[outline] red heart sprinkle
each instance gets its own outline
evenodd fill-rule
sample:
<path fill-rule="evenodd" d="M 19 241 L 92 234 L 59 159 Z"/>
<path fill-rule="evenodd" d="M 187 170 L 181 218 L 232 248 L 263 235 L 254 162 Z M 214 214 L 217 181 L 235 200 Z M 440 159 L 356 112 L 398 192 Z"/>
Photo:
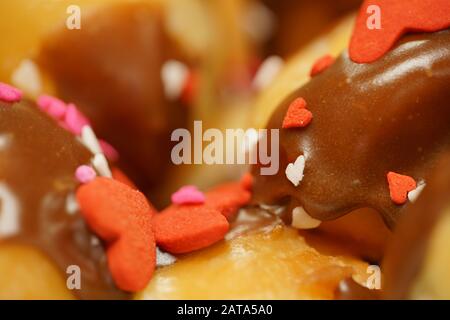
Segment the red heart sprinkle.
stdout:
<path fill-rule="evenodd" d="M 193 103 L 196 97 L 198 89 L 199 76 L 197 72 L 193 71 L 190 71 L 187 78 L 185 83 L 181 94 L 181 98 L 180 98 L 182 102 L 188 105 Z"/>
<path fill-rule="evenodd" d="M 176 254 L 186 253 L 207 247 L 223 239 L 229 228 L 229 225 L 226 219 L 218 210 L 201 205 L 185 205 L 181 206 L 173 205 L 153 217 L 153 229 L 158 246 L 168 252 Z"/>
<path fill-rule="evenodd" d="M 335 59 L 330 55 L 328 54 L 320 58 L 314 63 L 310 72 L 310 76 L 313 77 L 323 72 L 324 71 L 334 63 Z"/>
<path fill-rule="evenodd" d="M 231 220 L 237 213 L 240 208 L 245 205 L 250 201 L 251 195 L 248 189 L 245 189 L 241 183 L 232 182 L 220 185 L 212 189 L 205 194 L 206 196 L 205 206 L 218 210 L 227 220 Z"/>
<path fill-rule="evenodd" d="M 246 190 L 251 191 L 253 187 L 254 178 L 253 177 L 251 173 L 247 172 L 242 177 L 240 181 L 242 187 Z"/>
<path fill-rule="evenodd" d="M 291 128 L 306 127 L 311 121 L 313 117 L 312 113 L 306 109 L 306 101 L 302 98 L 297 98 L 290 104 L 282 124 L 283 129 Z"/>
<path fill-rule="evenodd" d="M 234 182 L 221 185 L 212 189 L 205 193 L 206 198 L 204 204 L 192 205 L 172 205 L 153 217 L 153 228 L 157 245 L 171 253 L 186 253 L 207 247 L 223 239 L 229 228 L 228 220 L 232 219 L 235 216 L 239 209 L 250 201 L 251 194 L 248 190 L 244 188 L 241 182 Z"/>
<path fill-rule="evenodd" d="M 396 204 L 401 205 L 407 202 L 408 191 L 409 192 L 417 188 L 416 182 L 413 178 L 409 176 L 403 175 L 393 172 L 389 172 L 387 175 L 388 185 L 389 183 L 390 194 L 392 201 Z"/>
<path fill-rule="evenodd" d="M 402 36 L 409 32 L 433 32 L 446 29 L 450 27 L 450 4 L 448 0 L 366 0 L 363 4 L 358 15 L 349 48 L 349 53 L 351 60 L 357 63 L 369 63 L 375 61 L 387 53 Z M 369 28 L 367 24 L 369 19 L 374 13 L 374 11 L 368 11 L 368 7 L 373 5 L 378 6 L 380 10 L 380 17 L 381 29 Z"/>
<path fill-rule="evenodd" d="M 82 214 L 90 228 L 107 244 L 107 255 L 109 269 L 117 286 L 121 289 L 126 291 L 135 292 L 145 288 L 152 276 L 155 267 L 156 253 L 154 237 L 152 230 L 151 221 L 154 211 L 143 194 L 116 180 L 102 177 L 98 177 L 90 182 L 79 187 L 76 195 Z"/>

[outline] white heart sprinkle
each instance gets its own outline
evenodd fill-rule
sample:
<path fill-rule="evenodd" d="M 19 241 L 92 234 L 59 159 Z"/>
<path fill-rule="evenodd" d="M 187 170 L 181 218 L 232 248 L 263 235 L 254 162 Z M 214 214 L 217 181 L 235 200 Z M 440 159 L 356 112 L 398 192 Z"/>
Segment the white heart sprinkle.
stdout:
<path fill-rule="evenodd" d="M 294 163 L 290 163 L 287 167 L 285 171 L 286 176 L 290 182 L 291 181 L 294 185 L 294 186 L 298 186 L 304 175 L 303 174 L 305 166 L 305 157 L 302 155 L 298 157 Z"/>
<path fill-rule="evenodd" d="M 41 76 L 38 66 L 32 61 L 27 59 L 22 61 L 20 65 L 14 71 L 11 77 L 11 82 L 17 87 L 21 89 L 32 96 L 36 96 L 40 94 L 42 90 L 42 83 Z"/>
<path fill-rule="evenodd" d="M 415 202 L 420 195 L 424 188 L 425 188 L 426 184 L 423 182 L 419 182 L 416 188 L 417 189 L 411 190 L 413 191 L 408 192 L 408 198 L 410 202 Z"/>
<path fill-rule="evenodd" d="M 253 81 L 253 88 L 259 91 L 268 87 L 273 81 L 279 73 L 282 68 L 284 64 L 283 59 L 278 56 L 271 56 L 266 59 L 261 65 L 256 74 Z"/>
<path fill-rule="evenodd" d="M 189 70 L 187 66 L 180 62 L 175 60 L 169 60 L 162 66 L 161 73 L 161 77 L 166 97 L 171 100 L 176 100 L 181 94 L 189 74 Z"/>
<path fill-rule="evenodd" d="M 296 207 L 292 212 L 292 225 L 294 228 L 301 229 L 313 229 L 318 227 L 321 223 L 321 221 L 314 218 L 309 215 L 303 208 L 304 207 Z"/>

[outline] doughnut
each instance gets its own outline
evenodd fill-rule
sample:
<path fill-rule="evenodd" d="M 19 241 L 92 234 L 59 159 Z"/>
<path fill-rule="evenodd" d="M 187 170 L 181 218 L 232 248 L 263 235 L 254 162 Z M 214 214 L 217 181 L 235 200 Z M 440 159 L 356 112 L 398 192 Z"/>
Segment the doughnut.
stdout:
<path fill-rule="evenodd" d="M 255 110 L 269 113 L 276 106 L 266 128 L 280 130 L 280 170 L 273 176 L 260 175 L 262 164 L 253 167 L 254 183 L 253 204 L 282 206 L 286 221 L 301 229 L 317 228 L 317 232 L 325 232 L 354 241 L 363 238 L 363 257 L 386 264 L 385 288 L 381 294 L 361 288 L 351 280 L 341 283 L 344 290 L 338 291 L 337 298 L 405 298 L 397 290 L 403 288 L 415 270 L 413 261 L 421 250 L 417 233 L 410 235 L 412 230 L 422 228 L 422 223 L 407 218 L 409 211 L 419 210 L 414 202 L 426 186 L 427 176 L 436 168 L 439 157 L 448 147 L 447 113 L 448 87 L 448 58 L 449 24 L 448 11 L 434 18 L 436 25 L 433 29 L 421 26 L 421 22 L 405 16 L 392 8 L 391 18 L 400 13 L 401 18 L 388 26 L 396 33 L 380 52 L 358 43 L 356 39 L 362 41 L 367 33 L 364 19 L 368 0 L 360 11 L 350 44 L 350 49 L 334 59 L 329 55 L 317 61 L 311 69 L 309 82 L 281 96 L 285 100 L 274 100 L 281 95 L 272 94 L 273 103 L 260 103 Z M 284 69 L 277 80 L 294 82 L 295 58 L 286 68 L 292 68 L 291 73 Z M 395 227 L 402 218 L 408 221 L 409 229 L 402 234 Z M 379 213 L 378 221 L 384 221 L 385 226 L 366 217 L 368 210 Z M 416 22 L 418 32 L 409 34 L 403 24 Z M 373 230 L 372 235 L 361 227 L 365 223 Z M 406 263 L 411 262 L 413 266 L 407 269 Z M 299 224 L 297 216 L 305 221 Z M 420 56 L 424 64 L 417 63 Z M 422 3 L 413 10 L 420 10 Z M 427 204 L 431 206 L 432 200 L 428 199 Z M 296 175 L 294 169 L 303 173 Z M 386 2 L 384 9 L 390 7 Z M 440 254 L 442 260 L 446 255 Z"/>
<path fill-rule="evenodd" d="M 266 127 L 280 129 L 280 167 L 285 168 L 303 154 L 306 158 L 305 169 L 308 173 L 300 185 L 296 187 L 287 177 L 283 169 L 273 176 L 260 176 L 256 166 L 253 171 L 255 177 L 254 198 L 258 203 L 275 204 L 288 196 L 290 208 L 301 206 L 313 217 L 322 221 L 332 220 L 358 208 L 370 207 L 378 211 L 388 226 L 393 227 L 400 216 L 407 199 L 400 203 L 394 195 L 393 184 L 400 180 L 399 192 L 415 190 L 417 182 L 425 179 L 425 174 L 433 168 L 438 151 L 449 146 L 449 138 L 446 128 L 448 114 L 446 101 L 449 90 L 446 72 L 441 72 L 449 63 L 448 43 L 450 33 L 446 30 L 438 32 L 404 36 L 393 49 L 376 61 L 369 64 L 355 64 L 347 53 L 343 53 L 326 71 L 314 77 L 304 86 L 290 94 L 277 108 Z M 314 115 L 314 120 L 305 128 L 286 126 L 290 110 L 295 110 L 297 99 L 302 99 L 306 109 Z M 423 65 L 412 63 L 418 56 L 427 60 Z M 414 177 L 412 186 L 401 184 L 409 177 Z"/>
<path fill-rule="evenodd" d="M 360 0 L 346 0 L 332 1 L 326 0 L 314 1 L 292 0 L 281 1 L 271 0 L 251 1 L 248 7 L 250 16 L 260 16 L 265 17 L 259 19 L 266 22 L 266 27 L 258 25 L 260 31 L 268 29 L 266 35 L 262 40 L 262 49 L 263 55 L 278 55 L 282 57 L 287 58 L 297 53 L 299 50 L 310 42 L 325 35 L 329 32 L 336 20 L 345 15 L 358 8 L 361 2 Z M 297 31 L 302 29 L 302 33 Z"/>
<path fill-rule="evenodd" d="M 448 239 L 449 232 L 450 142 L 448 101 L 450 97 L 450 15 L 447 0 L 376 1 L 383 13 L 383 29 L 367 22 L 373 0 L 364 1 L 358 14 L 350 12 L 359 1 L 306 3 L 245 0 L 188 1 L 171 0 L 80 2 L 62 2 L 51 9 L 37 4 L 34 18 L 5 37 L 12 45 L 0 55 L 0 137 L 0 299 L 125 299 L 148 300 L 171 299 L 310 299 L 450 299 Z M 220 137 L 231 128 L 260 128 L 247 146 L 249 159 L 258 150 L 254 163 L 178 165 L 171 157 L 175 144 L 173 134 L 177 128 L 188 134 L 195 152 L 206 139 L 202 130 L 213 129 Z M 0 27 L 12 27 L 31 9 L 22 1 L 0 5 L 1 12 L 11 12 L 11 19 L 0 19 Z M 82 29 L 64 24 L 64 14 L 82 8 Z M 227 145 L 221 156 L 235 155 L 240 145 Z M 278 29 L 264 30 L 272 16 L 279 20 Z M 260 19 L 260 35 L 247 23 Z M 269 165 L 261 151 L 263 147 L 272 154 Z M 48 22 L 36 16 L 48 12 Z M 304 21 L 303 29 L 291 21 Z M 297 37 L 297 30 L 311 30 Z"/>
<path fill-rule="evenodd" d="M 311 244 L 294 229 L 278 224 L 269 224 L 265 221 L 256 228 L 253 224 L 233 239 L 228 238 L 225 242 L 191 255 L 170 266 L 159 269 L 147 288 L 137 294 L 135 299 L 296 299 L 333 299 L 335 289 L 341 280 L 352 276 L 363 285 L 367 276 L 366 272 L 367 264 L 351 255 L 345 255 L 341 249 L 333 247 L 331 240 L 319 239 L 320 243 L 326 250 L 317 249 L 318 243 Z"/>

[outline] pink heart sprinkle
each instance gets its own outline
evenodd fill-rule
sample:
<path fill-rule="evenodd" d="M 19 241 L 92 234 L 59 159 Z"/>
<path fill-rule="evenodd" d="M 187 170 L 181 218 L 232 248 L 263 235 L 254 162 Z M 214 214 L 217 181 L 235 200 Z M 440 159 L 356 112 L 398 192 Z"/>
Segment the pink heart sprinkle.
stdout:
<path fill-rule="evenodd" d="M 41 95 L 37 100 L 37 104 L 40 108 L 42 110 L 54 118 L 58 119 L 62 119 L 65 116 L 67 108 L 66 104 L 62 101 L 61 100 L 51 96 L 47 95 Z"/>
<path fill-rule="evenodd" d="M 205 195 L 194 186 L 190 185 L 189 186 L 185 186 L 179 189 L 177 192 L 173 193 L 171 197 L 172 203 L 181 205 L 182 204 L 201 204 L 205 202 Z"/>
<path fill-rule="evenodd" d="M 88 120 L 78 109 L 74 104 L 68 104 L 67 107 L 64 120 L 67 127 L 69 131 L 70 131 L 76 135 L 80 135 L 83 127 L 86 125 L 90 125 Z"/>
<path fill-rule="evenodd" d="M 100 138 L 99 143 L 101 148 L 103 152 L 109 161 L 115 162 L 116 161 L 119 159 L 119 154 L 118 152 L 112 145 L 105 141 L 101 139 Z"/>
<path fill-rule="evenodd" d="M 96 173 L 94 169 L 92 167 L 85 165 L 81 165 L 76 169 L 75 176 L 78 181 L 82 183 L 86 183 L 91 181 L 96 177 Z"/>
<path fill-rule="evenodd" d="M 0 100 L 6 102 L 19 102 L 22 98 L 23 95 L 21 90 L 7 84 L 3 83 L 0 82 Z"/>

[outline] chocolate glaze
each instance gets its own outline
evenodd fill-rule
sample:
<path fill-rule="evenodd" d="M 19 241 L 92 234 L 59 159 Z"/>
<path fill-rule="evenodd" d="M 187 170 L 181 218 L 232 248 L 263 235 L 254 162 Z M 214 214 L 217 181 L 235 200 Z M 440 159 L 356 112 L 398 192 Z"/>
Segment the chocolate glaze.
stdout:
<path fill-rule="evenodd" d="M 226 238 L 228 240 L 236 238 L 241 236 L 246 235 L 257 233 L 264 233 L 272 231 L 276 227 L 284 224 L 281 218 L 277 214 L 277 208 L 264 209 L 257 207 L 248 206 L 241 209 L 237 217 L 230 225 L 230 231 L 227 233 Z"/>
<path fill-rule="evenodd" d="M 393 227 L 407 204 L 402 206 L 395 205 L 390 198 L 386 175 L 390 171 L 408 175 L 419 181 L 435 166 L 436 157 L 450 146 L 450 131 L 447 126 L 450 121 L 450 30 L 435 33 L 405 36 L 394 49 L 376 62 L 369 64 L 357 64 L 350 61 L 347 52 L 343 53 L 330 68 L 296 91 L 278 107 L 269 122 L 268 128 L 280 128 L 289 104 L 297 97 L 303 97 L 314 116 L 312 123 L 306 128 L 280 129 L 280 170 L 275 176 L 260 176 L 258 166 L 252 167 L 255 176 L 254 202 L 269 204 L 288 202 L 291 207 L 301 205 L 312 217 L 322 220 L 331 220 L 360 207 L 372 207 L 380 213 L 388 226 Z M 307 157 L 303 180 L 297 188 L 285 176 L 285 167 L 303 153 Z"/>
<path fill-rule="evenodd" d="M 401 299 L 408 298 L 411 290 L 422 268 L 427 252 L 430 239 L 434 231 L 442 216 L 447 213 L 450 208 L 450 154 L 445 154 L 440 160 L 431 174 L 426 177 L 426 186 L 415 203 L 409 206 L 400 220 L 396 228 L 394 237 L 392 242 L 388 248 L 382 265 L 384 274 L 383 289 L 383 298 L 388 299 Z"/>
<path fill-rule="evenodd" d="M 80 298 L 95 299 L 123 298 L 128 295 L 116 288 L 108 271 L 105 254 L 101 242 L 96 245 L 91 244 L 96 238 L 88 229 L 79 211 L 69 212 L 66 206 L 68 197 L 73 196 L 78 184 L 74 177 L 75 170 L 79 165 L 90 163 L 91 154 L 73 135 L 60 127 L 51 119 L 39 110 L 36 105 L 28 101 L 13 104 L 0 103 L 0 136 L 3 142 L 0 151 L 0 181 L 2 188 L 6 188 L 17 205 L 17 213 L 19 220 L 19 229 L 16 233 L 6 237 L 0 235 L 0 240 L 32 246 L 46 254 L 61 271 L 62 276 L 66 278 L 66 270 L 69 265 L 78 265 L 81 269 L 81 290 L 73 290 L 74 295 Z"/>
<path fill-rule="evenodd" d="M 445 153 L 438 161 L 435 169 L 426 178 L 426 186 L 416 202 L 412 204 L 407 208 L 396 226 L 394 236 L 387 249 L 382 264 L 382 291 L 370 290 L 349 279 L 342 281 L 336 292 L 336 299 L 350 299 L 354 300 L 363 299 L 407 299 L 424 263 L 430 239 L 437 224 L 450 207 L 450 153 Z"/>
<path fill-rule="evenodd" d="M 347 278 L 340 282 L 335 294 L 335 299 L 338 300 L 376 300 L 380 298 L 380 290 L 371 290 L 367 288 L 362 286 L 351 278 Z"/>
<path fill-rule="evenodd" d="M 129 176 L 143 189 L 159 184 L 170 164 L 171 132 L 176 128 L 185 127 L 186 108 L 177 102 L 169 102 L 164 94 L 161 78 L 161 66 L 170 59 L 185 60 L 181 52 L 167 34 L 164 25 L 164 17 L 161 7 L 144 4 L 125 4 L 101 8 L 83 19 L 81 30 L 68 30 L 64 27 L 47 39 L 43 45 L 39 58 L 40 65 L 49 73 L 55 84 L 59 95 L 66 100 L 75 102 L 79 107 L 92 121 L 94 130 L 119 150 L 121 158 L 121 165 Z"/>

